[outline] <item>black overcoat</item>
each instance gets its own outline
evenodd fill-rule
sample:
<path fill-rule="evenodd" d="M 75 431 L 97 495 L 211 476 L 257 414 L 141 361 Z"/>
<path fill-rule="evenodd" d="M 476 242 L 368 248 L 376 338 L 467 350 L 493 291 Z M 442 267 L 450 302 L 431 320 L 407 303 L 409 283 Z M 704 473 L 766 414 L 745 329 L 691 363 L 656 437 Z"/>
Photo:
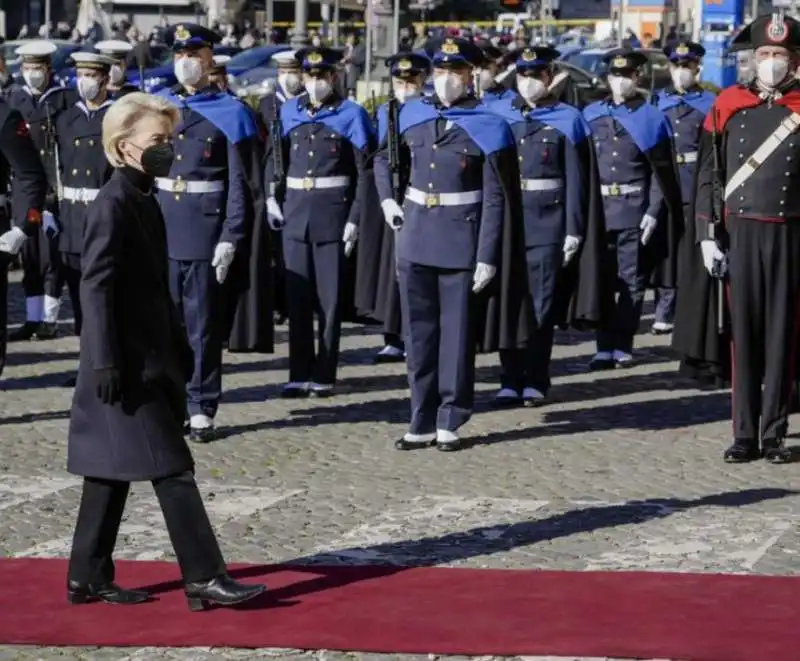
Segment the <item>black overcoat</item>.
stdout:
<path fill-rule="evenodd" d="M 141 174 L 131 174 L 126 170 L 116 170 L 88 210 L 83 244 L 80 298 L 85 318 L 80 343 L 80 361 L 69 426 L 68 469 L 72 474 L 125 481 L 151 480 L 193 469 L 193 459 L 181 432 L 185 416 L 185 376 L 190 364 L 191 351 L 168 289 L 166 238 L 163 217 L 155 197 L 149 192 Z M 118 404 L 104 404 L 96 394 L 96 370 L 116 368 L 122 375 L 122 398 Z"/>

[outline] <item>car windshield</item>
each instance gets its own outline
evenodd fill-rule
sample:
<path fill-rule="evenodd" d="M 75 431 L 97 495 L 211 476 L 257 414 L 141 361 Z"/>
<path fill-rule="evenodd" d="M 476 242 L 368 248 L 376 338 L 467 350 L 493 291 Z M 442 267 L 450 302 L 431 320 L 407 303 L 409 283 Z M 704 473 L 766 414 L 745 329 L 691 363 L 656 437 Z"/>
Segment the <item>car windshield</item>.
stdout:
<path fill-rule="evenodd" d="M 577 52 L 566 55 L 563 59 L 567 62 L 584 70 L 596 76 L 606 73 L 607 69 L 607 64 L 603 60 L 603 53 L 597 53 Z"/>

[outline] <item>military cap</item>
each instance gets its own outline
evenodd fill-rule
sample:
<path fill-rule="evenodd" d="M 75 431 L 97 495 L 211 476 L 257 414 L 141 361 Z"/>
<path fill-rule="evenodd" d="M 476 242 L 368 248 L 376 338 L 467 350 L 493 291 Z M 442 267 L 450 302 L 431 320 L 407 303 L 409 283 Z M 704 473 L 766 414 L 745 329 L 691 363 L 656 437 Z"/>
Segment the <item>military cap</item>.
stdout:
<path fill-rule="evenodd" d="M 203 26 L 191 23 L 180 23 L 168 30 L 167 40 L 171 42 L 173 51 L 203 48 L 210 48 L 221 41 L 221 36 L 215 32 Z"/>
<path fill-rule="evenodd" d="M 418 52 L 401 52 L 387 58 L 385 62 L 386 66 L 390 69 L 390 75 L 394 78 L 404 78 L 417 76 L 421 74 L 427 74 L 430 68 L 431 64 L 427 54 Z"/>
<path fill-rule="evenodd" d="M 473 66 L 480 66 L 484 59 L 483 51 L 470 40 L 452 37 L 446 37 L 426 45 L 426 50 L 430 56 L 434 67 L 443 67 L 464 65 Z"/>
<path fill-rule="evenodd" d="M 124 59 L 129 52 L 133 49 L 133 45 L 128 42 L 120 40 L 106 40 L 95 43 L 94 47 L 96 51 L 105 55 L 112 57 L 117 60 Z"/>
<path fill-rule="evenodd" d="M 765 46 L 782 47 L 792 51 L 800 48 L 800 22 L 782 12 L 776 12 L 772 14 L 760 16 L 743 28 L 731 43 L 728 52 L 734 52 L 755 49 Z"/>
<path fill-rule="evenodd" d="M 107 73 L 115 62 L 111 57 L 103 54 L 91 52 L 78 51 L 71 54 L 70 57 L 78 69 L 89 69 L 101 71 Z"/>
<path fill-rule="evenodd" d="M 304 71 L 321 71 L 333 69 L 342 59 L 342 53 L 338 50 L 326 47 L 304 47 L 295 53 L 295 58 Z"/>
<path fill-rule="evenodd" d="M 52 55 L 58 50 L 56 45 L 52 42 L 45 40 L 36 40 L 27 43 L 19 47 L 15 51 L 15 55 L 21 57 L 24 62 L 29 62 L 33 63 L 42 62 L 49 62 Z"/>
<path fill-rule="evenodd" d="M 296 70 L 300 68 L 300 63 L 296 57 L 296 51 L 292 50 L 286 50 L 275 53 L 271 57 L 271 59 L 280 70 Z"/>
<path fill-rule="evenodd" d="M 627 71 L 636 70 L 648 61 L 647 56 L 640 52 L 626 49 L 615 49 L 605 55 L 603 59 L 608 65 L 610 70 Z"/>
<path fill-rule="evenodd" d="M 521 71 L 546 66 L 559 57 L 560 53 L 556 49 L 546 46 L 530 46 L 514 51 L 516 70 Z"/>
<path fill-rule="evenodd" d="M 486 60 L 490 62 L 496 61 L 503 57 L 504 53 L 502 49 L 495 45 L 487 39 L 476 39 L 474 42 L 477 47 L 481 49 Z"/>
<path fill-rule="evenodd" d="M 670 61 L 674 62 L 693 61 L 697 61 L 705 55 L 705 48 L 701 45 L 694 42 L 686 41 L 665 47 L 663 51 Z"/>

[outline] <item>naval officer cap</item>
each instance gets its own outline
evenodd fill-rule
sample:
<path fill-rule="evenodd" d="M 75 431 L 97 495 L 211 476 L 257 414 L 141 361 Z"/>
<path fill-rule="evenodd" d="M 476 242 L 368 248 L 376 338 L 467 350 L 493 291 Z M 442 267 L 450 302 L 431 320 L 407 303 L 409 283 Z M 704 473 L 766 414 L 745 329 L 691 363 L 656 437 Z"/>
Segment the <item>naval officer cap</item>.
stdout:
<path fill-rule="evenodd" d="M 124 59 L 133 48 L 132 44 L 128 42 L 120 40 L 107 40 L 98 42 L 94 45 L 95 51 L 111 57 L 115 59 Z"/>
<path fill-rule="evenodd" d="M 303 70 L 309 73 L 328 71 L 334 69 L 341 59 L 343 55 L 341 51 L 326 47 L 312 47 L 301 48 L 295 54 L 295 58 Z"/>
<path fill-rule="evenodd" d="M 548 46 L 530 46 L 514 52 L 515 58 L 514 63 L 518 72 L 545 67 L 549 65 L 560 56 L 559 51 Z"/>
<path fill-rule="evenodd" d="M 734 52 L 755 49 L 766 46 L 779 47 L 794 51 L 800 49 L 800 23 L 795 19 L 780 12 L 776 12 L 772 14 L 760 16 L 744 27 L 731 43 L 728 52 Z"/>
<path fill-rule="evenodd" d="M 437 68 L 461 67 L 465 66 L 477 67 L 481 65 L 484 59 L 483 51 L 471 41 L 467 39 L 452 37 L 447 37 L 426 45 L 426 49 L 431 55 L 432 65 Z"/>
<path fill-rule="evenodd" d="M 225 69 L 232 56 L 220 54 L 218 55 L 214 55 L 212 59 L 212 65 L 209 70 L 210 73 L 222 73 Z"/>
<path fill-rule="evenodd" d="M 74 62 L 77 69 L 87 69 L 99 71 L 105 73 L 109 73 L 111 66 L 116 63 L 111 57 L 99 53 L 79 51 L 71 54 L 70 59 Z"/>
<path fill-rule="evenodd" d="M 386 67 L 391 71 L 390 75 L 394 78 L 402 79 L 415 77 L 421 74 L 427 74 L 430 69 L 431 63 L 428 57 L 425 53 L 415 52 L 402 52 L 391 56 L 385 60 Z"/>
<path fill-rule="evenodd" d="M 647 56 L 638 51 L 623 49 L 615 49 L 605 55 L 603 59 L 608 65 L 610 71 L 615 72 L 634 72 L 648 61 Z"/>
<path fill-rule="evenodd" d="M 211 48 L 221 41 L 221 36 L 212 30 L 203 26 L 191 23 L 180 23 L 169 30 L 167 38 L 168 42 L 171 41 L 173 51 L 192 50 L 203 48 Z"/>
<path fill-rule="evenodd" d="M 300 63 L 296 57 L 296 50 L 285 50 L 276 53 L 271 56 L 271 59 L 275 64 L 279 70 L 286 71 L 297 71 L 300 67 Z"/>
<path fill-rule="evenodd" d="M 36 40 L 27 43 L 19 47 L 15 51 L 15 55 L 21 58 L 23 62 L 36 63 L 49 63 L 52 55 L 59 49 L 53 42 L 45 40 Z"/>
<path fill-rule="evenodd" d="M 705 48 L 696 42 L 686 41 L 665 47 L 663 51 L 670 61 L 674 63 L 681 62 L 692 62 L 699 61 L 705 54 Z"/>

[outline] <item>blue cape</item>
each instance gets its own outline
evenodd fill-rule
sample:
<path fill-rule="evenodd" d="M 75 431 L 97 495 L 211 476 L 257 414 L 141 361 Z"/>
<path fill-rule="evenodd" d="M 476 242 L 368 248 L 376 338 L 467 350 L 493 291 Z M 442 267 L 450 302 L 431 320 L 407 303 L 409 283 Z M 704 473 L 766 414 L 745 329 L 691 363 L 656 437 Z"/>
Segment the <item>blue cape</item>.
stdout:
<path fill-rule="evenodd" d="M 706 90 L 694 91 L 682 95 L 670 93 L 663 91 L 657 93 L 658 102 L 657 106 L 663 113 L 683 103 L 690 106 L 705 116 L 709 113 L 716 98 L 714 94 Z"/>
<path fill-rule="evenodd" d="M 600 101 L 591 104 L 583 110 L 584 118 L 588 123 L 605 116 L 611 117 L 619 123 L 632 138 L 641 152 L 647 152 L 664 140 L 670 140 L 673 135 L 667 119 L 663 112 L 649 102 L 645 102 L 633 112 L 624 104 L 616 106 L 606 101 Z"/>
<path fill-rule="evenodd" d="M 399 132 L 402 136 L 410 128 L 439 119 L 449 120 L 464 130 L 477 145 L 486 156 L 514 145 L 514 139 L 506 121 L 482 104 L 472 109 L 450 108 L 439 110 L 429 98 L 411 100 L 401 108 L 399 115 Z"/>
<path fill-rule="evenodd" d="M 226 136 L 230 143 L 235 144 L 257 135 L 258 131 L 253 116 L 245 105 L 236 98 L 225 92 L 203 92 L 186 97 L 180 97 L 176 95 L 169 89 L 165 89 L 156 93 L 180 108 L 188 108 L 204 117 Z"/>
<path fill-rule="evenodd" d="M 349 141 L 356 149 L 363 150 L 370 145 L 373 134 L 371 123 L 369 116 L 364 108 L 350 100 L 345 100 L 333 110 L 324 108 L 311 117 L 305 107 L 300 106 L 301 97 L 295 97 L 282 104 L 280 113 L 284 138 L 292 131 L 302 125 L 320 123 L 326 126 Z M 307 97 L 301 100 L 307 101 Z"/>
<path fill-rule="evenodd" d="M 502 103 L 497 102 L 491 106 L 492 111 L 511 125 L 524 122 L 529 120 L 538 121 L 547 126 L 562 133 L 573 145 L 579 144 L 591 134 L 591 129 L 579 110 L 567 104 L 560 102 L 550 106 L 535 108 L 524 114 L 521 109 L 514 107 L 509 99 Z"/>

